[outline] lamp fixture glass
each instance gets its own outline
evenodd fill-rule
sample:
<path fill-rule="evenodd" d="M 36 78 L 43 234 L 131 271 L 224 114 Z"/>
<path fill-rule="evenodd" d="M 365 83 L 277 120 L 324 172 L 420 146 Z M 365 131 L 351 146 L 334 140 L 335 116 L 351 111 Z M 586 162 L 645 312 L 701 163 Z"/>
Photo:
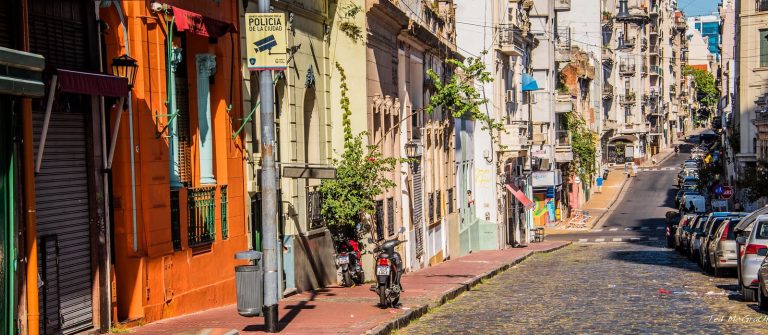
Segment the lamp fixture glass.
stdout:
<path fill-rule="evenodd" d="M 406 156 L 411 159 L 419 157 L 418 152 L 418 145 L 415 141 L 409 141 L 404 145 Z"/>
<path fill-rule="evenodd" d="M 114 76 L 125 78 L 127 79 L 129 88 L 132 88 L 134 84 L 138 66 L 136 60 L 125 54 L 112 60 L 112 72 Z"/>

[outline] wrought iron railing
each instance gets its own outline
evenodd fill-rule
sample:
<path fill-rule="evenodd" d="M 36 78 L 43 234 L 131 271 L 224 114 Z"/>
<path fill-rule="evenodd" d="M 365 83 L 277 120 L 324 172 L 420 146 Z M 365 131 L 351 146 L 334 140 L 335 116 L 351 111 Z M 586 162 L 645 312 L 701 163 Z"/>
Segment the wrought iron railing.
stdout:
<path fill-rule="evenodd" d="M 229 235 L 228 218 L 228 189 L 227 185 L 220 185 L 221 211 L 221 223 L 222 239 L 227 239 Z"/>
<path fill-rule="evenodd" d="M 190 247 L 198 246 L 212 243 L 215 239 L 215 186 L 207 186 L 203 187 L 193 188 L 188 189 L 188 202 L 187 206 L 188 212 L 188 243 Z"/>

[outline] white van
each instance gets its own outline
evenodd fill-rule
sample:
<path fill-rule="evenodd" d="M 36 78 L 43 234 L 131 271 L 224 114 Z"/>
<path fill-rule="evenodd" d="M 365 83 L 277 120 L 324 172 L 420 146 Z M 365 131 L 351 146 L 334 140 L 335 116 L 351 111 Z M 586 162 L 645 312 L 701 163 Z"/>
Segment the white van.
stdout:
<path fill-rule="evenodd" d="M 702 213 L 706 212 L 706 198 L 699 194 L 687 194 L 682 197 L 680 204 L 681 208 L 683 208 L 683 211 L 688 212 L 689 203 L 693 203 L 695 208 L 693 213 Z"/>

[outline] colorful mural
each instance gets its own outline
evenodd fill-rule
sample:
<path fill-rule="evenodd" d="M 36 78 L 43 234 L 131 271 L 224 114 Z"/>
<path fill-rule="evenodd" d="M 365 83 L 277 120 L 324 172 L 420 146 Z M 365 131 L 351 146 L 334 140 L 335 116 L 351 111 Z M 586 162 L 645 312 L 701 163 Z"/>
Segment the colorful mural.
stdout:
<path fill-rule="evenodd" d="M 534 226 L 539 227 L 543 227 L 549 222 L 550 218 L 550 206 L 547 204 L 552 201 L 546 197 L 546 192 L 534 192 L 533 195 L 534 206 L 533 211 L 533 222 Z"/>

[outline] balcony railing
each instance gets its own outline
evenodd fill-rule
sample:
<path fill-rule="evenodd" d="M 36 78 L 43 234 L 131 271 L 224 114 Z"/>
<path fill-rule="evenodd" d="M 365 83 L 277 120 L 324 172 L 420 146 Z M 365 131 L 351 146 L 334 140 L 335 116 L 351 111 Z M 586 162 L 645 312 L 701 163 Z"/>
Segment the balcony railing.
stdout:
<path fill-rule="evenodd" d="M 662 75 L 662 69 L 657 65 L 651 65 L 650 68 L 650 74 L 653 76 L 658 76 Z"/>
<path fill-rule="evenodd" d="M 636 38 L 621 38 L 623 39 L 619 39 L 619 44 L 618 48 L 621 49 L 634 49 Z"/>
<path fill-rule="evenodd" d="M 608 47 L 603 47 L 601 53 L 602 61 L 606 63 L 611 63 L 613 62 L 614 54 L 612 49 Z"/>
<path fill-rule="evenodd" d="M 571 6 L 571 0 L 555 0 L 554 7 L 555 10 L 562 10 L 566 11 L 570 10 Z"/>
<path fill-rule="evenodd" d="M 613 94 L 614 88 L 611 84 L 606 82 L 607 83 L 604 83 L 602 91 L 603 99 L 609 99 L 613 97 Z"/>
<path fill-rule="evenodd" d="M 554 107 L 555 113 L 567 113 L 573 111 L 573 103 L 570 94 L 558 94 L 555 101 Z"/>
<path fill-rule="evenodd" d="M 651 44 L 649 48 L 649 54 L 655 56 L 659 54 L 659 45 L 657 44 Z"/>
<path fill-rule="evenodd" d="M 629 76 L 634 75 L 636 69 L 636 65 L 633 63 L 630 63 L 624 62 L 620 64 L 619 71 L 621 75 L 624 75 Z"/>
<path fill-rule="evenodd" d="M 523 41 L 522 30 L 518 27 L 514 25 L 502 25 L 496 30 L 497 38 L 497 49 L 504 54 L 510 56 L 521 56 L 524 50 L 523 47 Z"/>
<path fill-rule="evenodd" d="M 188 243 L 190 247 L 213 243 L 215 236 L 215 186 L 192 188 L 188 189 L 188 210 L 187 214 L 188 220 Z"/>
<path fill-rule="evenodd" d="M 620 104 L 625 105 L 634 105 L 636 102 L 636 95 L 633 93 L 629 93 L 631 94 L 623 95 L 619 96 L 619 98 Z"/>

